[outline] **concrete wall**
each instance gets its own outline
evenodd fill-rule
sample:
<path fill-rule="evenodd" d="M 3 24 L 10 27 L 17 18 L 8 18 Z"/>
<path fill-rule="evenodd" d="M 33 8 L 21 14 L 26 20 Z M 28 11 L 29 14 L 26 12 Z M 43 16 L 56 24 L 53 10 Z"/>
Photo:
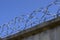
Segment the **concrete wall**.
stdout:
<path fill-rule="evenodd" d="M 23 30 L 23 31 L 13 35 L 9 36 L 3 39 L 6 40 L 4 39 L 9 40 L 60 40 L 60 17 L 55 19 L 54 19 L 43 23 L 35 26 L 35 27 L 25 30 Z M 55 29 L 52 29 L 53 28 Z"/>
<path fill-rule="evenodd" d="M 49 30 L 43 32 L 32 36 L 30 36 L 26 38 L 22 39 L 23 40 L 60 40 L 60 25 L 59 27 Z"/>

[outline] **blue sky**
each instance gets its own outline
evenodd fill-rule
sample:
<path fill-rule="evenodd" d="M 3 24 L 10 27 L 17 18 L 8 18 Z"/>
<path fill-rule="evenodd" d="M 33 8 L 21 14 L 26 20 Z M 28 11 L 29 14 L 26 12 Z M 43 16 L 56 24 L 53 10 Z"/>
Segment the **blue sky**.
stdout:
<path fill-rule="evenodd" d="M 16 16 L 20 16 L 20 15 L 24 14 L 28 15 L 27 14 L 32 12 L 33 10 L 43 7 L 45 7 L 49 4 L 55 0 L 0 0 L 0 24 L 1 26 L 6 23 L 7 23 L 11 20 L 15 18 Z M 57 7 L 53 5 L 51 8 L 52 8 L 51 10 L 50 7 L 49 9 L 53 14 L 57 9 Z M 4 34 L 3 32 L 2 36 Z M 54 10 L 53 8 L 55 8 Z M 52 9 L 53 9 L 53 12 L 52 10 Z M 1 37 L 1 36 L 0 35 L 0 37 Z"/>
<path fill-rule="evenodd" d="M 41 0 L 0 0 L 0 25 L 1 25 L 9 21 L 15 17 L 16 16 L 21 16 L 19 15 L 29 13 L 36 9 L 40 7 L 44 7 L 45 6 L 53 0 L 45 0 L 47 1 Z"/>

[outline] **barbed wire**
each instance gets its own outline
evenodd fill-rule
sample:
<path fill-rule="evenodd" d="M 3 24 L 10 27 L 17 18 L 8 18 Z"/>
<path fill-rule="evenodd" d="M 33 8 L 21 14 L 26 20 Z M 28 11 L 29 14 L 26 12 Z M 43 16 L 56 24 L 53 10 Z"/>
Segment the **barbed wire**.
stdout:
<path fill-rule="evenodd" d="M 46 22 L 46 20 L 48 19 L 47 16 L 49 16 L 49 19 L 53 17 L 53 18 L 55 18 L 60 16 L 60 6 L 59 7 L 55 15 L 53 13 L 51 14 L 51 12 L 48 10 L 52 5 L 58 5 L 59 4 L 60 5 L 60 2 L 56 0 L 45 7 L 45 8 L 39 8 L 37 10 L 35 10 L 31 13 L 30 14 L 27 14 L 25 15 L 25 14 L 18 17 L 16 17 L 14 19 L 8 22 L 7 24 L 4 24 L 2 26 L 0 26 L 0 28 L 1 30 L 0 30 L 0 35 L 5 32 L 4 31 L 6 31 L 5 36 L 8 36 L 14 34 L 14 33 L 17 33 L 17 30 L 19 32 L 25 30 L 43 22 Z M 37 16 L 37 17 L 36 16 L 37 14 L 41 14 L 40 16 Z M 9 33 L 10 30 L 13 30 Z M 21 24 L 24 26 L 21 26 Z M 36 20 L 35 22 L 34 20 Z M 4 30 L 6 28 L 6 30 Z M 26 18 L 26 17 L 28 17 Z M 30 25 L 28 26 L 28 25 Z M 55 8 L 54 8 L 55 9 Z M 43 14 L 43 15 L 42 14 Z M 42 16 L 41 16 L 42 15 Z M 33 20 L 34 19 L 34 20 Z M 33 21 L 32 20 L 33 20 Z"/>

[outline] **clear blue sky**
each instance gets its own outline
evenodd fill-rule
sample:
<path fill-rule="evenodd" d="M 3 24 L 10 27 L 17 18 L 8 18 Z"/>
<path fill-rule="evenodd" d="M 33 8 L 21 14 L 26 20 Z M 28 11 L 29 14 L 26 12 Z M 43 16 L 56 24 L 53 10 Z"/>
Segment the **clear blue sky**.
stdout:
<path fill-rule="evenodd" d="M 0 0 L 0 25 L 1 25 L 8 22 L 12 19 L 16 17 L 16 16 L 20 16 L 21 14 L 25 14 L 30 13 L 34 10 L 41 7 L 45 7 L 50 3 L 55 0 Z M 50 11 L 52 10 L 51 8 Z M 53 11 L 54 13 L 54 8 Z M 56 8 L 56 7 L 55 6 L 55 8 Z"/>
<path fill-rule="evenodd" d="M 42 7 L 47 6 L 45 5 L 49 3 L 53 0 L 45 0 L 47 1 L 43 0 L 0 0 L 0 25 L 1 25 L 7 22 L 12 19 L 16 16 L 20 16 L 18 15 L 29 13 L 36 9 L 40 7 Z"/>

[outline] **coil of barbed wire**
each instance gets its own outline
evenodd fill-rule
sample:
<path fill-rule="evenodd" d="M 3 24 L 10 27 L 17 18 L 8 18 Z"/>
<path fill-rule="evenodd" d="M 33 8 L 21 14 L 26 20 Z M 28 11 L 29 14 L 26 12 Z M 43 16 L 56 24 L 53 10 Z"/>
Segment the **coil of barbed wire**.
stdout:
<path fill-rule="evenodd" d="M 14 33 L 15 30 L 17 30 L 15 27 L 18 27 L 19 28 L 21 27 L 20 23 L 23 23 L 24 24 L 23 30 L 25 30 L 25 29 L 30 26 L 27 26 L 28 25 L 28 23 L 31 23 L 29 25 L 31 25 L 31 27 L 33 27 L 33 24 L 37 24 L 38 21 L 40 23 L 43 18 L 43 22 L 46 22 L 47 19 L 47 17 L 46 17 L 47 15 L 51 17 L 54 17 L 55 18 L 55 17 L 60 17 L 60 6 L 59 6 L 59 9 L 57 10 L 57 12 L 56 12 L 57 14 L 56 15 L 50 14 L 51 12 L 48 10 L 50 6 L 54 5 L 54 4 L 56 5 L 59 4 L 60 5 L 59 3 L 60 3 L 59 1 L 56 0 L 45 7 L 45 8 L 38 8 L 38 9 L 34 10 L 30 14 L 27 14 L 27 15 L 20 15 L 21 16 L 15 17 L 14 19 L 7 23 L 7 24 L 4 24 L 1 26 L 0 27 L 2 30 L 1 30 L 0 35 L 1 35 L 5 30 L 4 29 L 5 26 L 7 28 L 7 31 L 6 31 L 7 32 L 6 35 L 8 35 L 9 34 L 8 31 L 10 29 L 12 30 L 11 34 Z M 39 13 L 40 14 L 40 12 L 43 14 L 40 18 L 37 17 L 35 17 Z M 38 19 L 37 21 L 34 21 L 34 22 L 28 22 L 31 21 L 33 18 Z M 25 16 L 29 17 L 27 19 L 25 19 Z M 14 27 L 12 28 L 10 26 L 13 25 Z M 21 31 L 21 29 L 18 30 Z M 18 24 L 18 25 L 17 24 Z M 16 26 L 17 25 L 17 26 Z"/>

